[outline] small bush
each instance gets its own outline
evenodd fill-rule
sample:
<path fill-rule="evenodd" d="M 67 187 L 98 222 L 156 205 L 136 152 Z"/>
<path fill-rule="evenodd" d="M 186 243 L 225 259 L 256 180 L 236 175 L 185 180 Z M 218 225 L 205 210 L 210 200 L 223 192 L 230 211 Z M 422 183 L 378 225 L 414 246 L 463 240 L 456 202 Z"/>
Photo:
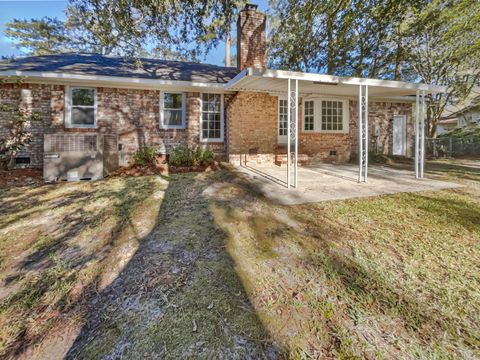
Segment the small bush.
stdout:
<path fill-rule="evenodd" d="M 155 165 L 156 161 L 156 154 L 157 156 L 156 148 L 152 146 L 146 146 L 136 151 L 133 156 L 135 164 L 138 165 L 144 166 L 145 165 Z"/>
<path fill-rule="evenodd" d="M 169 165 L 180 167 L 181 166 L 207 166 L 213 163 L 214 159 L 214 152 L 209 148 L 203 148 L 199 146 L 193 149 L 189 148 L 185 146 L 179 146 L 173 150 L 169 157 Z"/>
<path fill-rule="evenodd" d="M 169 164 L 173 166 L 192 166 L 193 164 L 193 158 L 192 151 L 188 147 L 182 146 L 177 146 L 172 152 L 169 156 Z"/>
<path fill-rule="evenodd" d="M 215 155 L 213 151 L 209 148 L 203 148 L 197 147 L 195 156 L 194 158 L 197 163 L 202 166 L 206 166 L 212 164 L 214 161 Z"/>

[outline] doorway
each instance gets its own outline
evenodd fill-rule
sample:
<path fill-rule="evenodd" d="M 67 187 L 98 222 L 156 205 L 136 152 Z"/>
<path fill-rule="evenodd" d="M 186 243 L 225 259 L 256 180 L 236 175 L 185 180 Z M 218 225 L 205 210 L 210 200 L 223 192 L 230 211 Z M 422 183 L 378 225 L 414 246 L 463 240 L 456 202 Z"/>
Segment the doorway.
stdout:
<path fill-rule="evenodd" d="M 394 115 L 393 120 L 393 155 L 406 156 L 406 151 L 407 147 L 406 140 L 406 115 Z"/>

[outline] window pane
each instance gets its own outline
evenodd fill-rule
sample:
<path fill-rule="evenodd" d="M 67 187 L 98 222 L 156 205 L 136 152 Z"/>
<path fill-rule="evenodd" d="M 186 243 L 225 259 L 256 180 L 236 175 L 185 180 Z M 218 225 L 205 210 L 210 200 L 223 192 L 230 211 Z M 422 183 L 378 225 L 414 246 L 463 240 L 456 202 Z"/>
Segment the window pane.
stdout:
<path fill-rule="evenodd" d="M 202 94 L 202 137 L 206 139 L 216 139 L 221 138 L 221 130 L 222 126 L 221 113 L 221 94 Z"/>
<path fill-rule="evenodd" d="M 182 107 L 182 94 L 178 93 L 164 93 L 164 108 L 171 109 L 181 109 Z"/>
<path fill-rule="evenodd" d="M 339 101 L 322 101 L 322 115 L 321 120 L 322 126 L 322 130 L 343 131 L 343 102 Z"/>
<path fill-rule="evenodd" d="M 304 122 L 304 130 L 314 130 L 314 102 L 312 101 L 307 101 L 305 102 L 305 106 L 304 113 L 305 111 Z"/>
<path fill-rule="evenodd" d="M 71 122 L 72 125 L 94 125 L 94 108 L 83 108 L 72 107 Z"/>
<path fill-rule="evenodd" d="M 93 89 L 83 89 L 75 88 L 73 89 L 72 90 L 72 105 L 87 106 L 94 106 L 95 98 L 95 90 Z"/>
<path fill-rule="evenodd" d="M 182 126 L 182 110 L 164 110 L 164 125 Z"/>

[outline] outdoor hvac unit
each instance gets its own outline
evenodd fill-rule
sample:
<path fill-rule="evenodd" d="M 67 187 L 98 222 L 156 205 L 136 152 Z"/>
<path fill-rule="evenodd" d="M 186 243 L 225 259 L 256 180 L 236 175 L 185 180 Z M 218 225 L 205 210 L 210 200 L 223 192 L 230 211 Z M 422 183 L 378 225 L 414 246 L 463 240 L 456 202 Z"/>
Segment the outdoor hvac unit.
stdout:
<path fill-rule="evenodd" d="M 117 137 L 113 135 L 69 133 L 44 134 L 44 177 L 45 181 L 54 181 L 63 180 L 74 181 L 87 179 L 94 180 L 100 179 L 118 167 Z"/>

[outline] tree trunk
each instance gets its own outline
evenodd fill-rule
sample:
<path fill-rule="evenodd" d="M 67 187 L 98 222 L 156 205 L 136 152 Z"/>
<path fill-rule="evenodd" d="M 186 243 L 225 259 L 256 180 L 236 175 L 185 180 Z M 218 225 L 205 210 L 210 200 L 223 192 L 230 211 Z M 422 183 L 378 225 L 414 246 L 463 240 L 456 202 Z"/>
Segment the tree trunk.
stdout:
<path fill-rule="evenodd" d="M 334 19 L 330 18 L 327 21 L 327 45 L 326 43 L 327 49 L 327 74 L 333 75 L 332 74 L 334 73 L 335 65 L 334 55 L 333 44 L 333 20 Z"/>
<path fill-rule="evenodd" d="M 230 29 L 228 28 L 226 33 L 225 50 L 225 65 L 226 67 L 230 67 L 231 65 L 231 61 L 230 63 L 231 57 L 230 51 L 231 45 L 231 40 Z"/>
<path fill-rule="evenodd" d="M 401 80 L 402 66 L 401 64 L 402 50 L 399 44 L 397 43 L 396 53 L 395 58 L 394 80 Z"/>

